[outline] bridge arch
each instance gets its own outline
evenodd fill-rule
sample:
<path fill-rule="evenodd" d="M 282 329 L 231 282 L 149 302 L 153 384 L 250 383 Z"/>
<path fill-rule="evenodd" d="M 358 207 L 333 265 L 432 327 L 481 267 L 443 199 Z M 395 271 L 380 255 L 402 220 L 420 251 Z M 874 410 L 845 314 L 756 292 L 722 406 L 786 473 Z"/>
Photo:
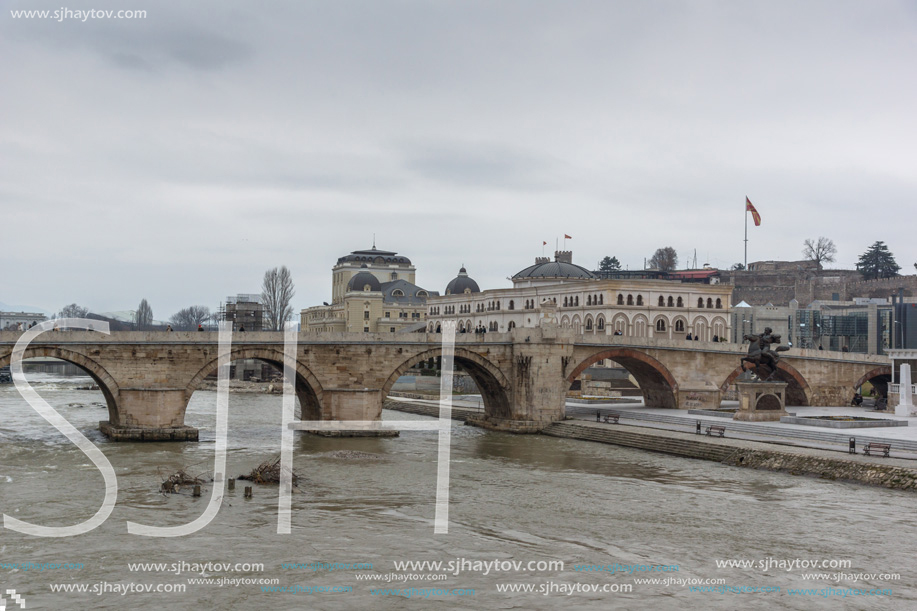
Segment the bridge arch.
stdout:
<path fill-rule="evenodd" d="M 512 414 L 509 394 L 510 385 L 508 380 L 499 368 L 489 360 L 470 350 L 456 346 L 454 354 L 454 362 L 471 376 L 481 393 L 484 404 L 486 415 L 501 418 L 511 418 Z M 442 356 L 442 348 L 438 346 L 411 357 L 400 364 L 392 373 L 383 385 L 381 391 L 381 399 L 384 400 L 397 380 L 415 365 L 423 361 Z"/>
<path fill-rule="evenodd" d="M 812 391 L 806 379 L 791 365 L 784 360 L 778 361 L 778 369 L 774 377 L 779 381 L 787 383 L 786 396 L 786 405 L 803 406 L 809 406 L 811 403 Z M 741 365 L 732 371 L 720 387 L 721 392 L 725 392 L 735 381 L 742 372 Z"/>
<path fill-rule="evenodd" d="M 887 395 L 887 386 L 891 381 L 892 370 L 890 365 L 884 365 L 875 368 L 869 371 L 859 378 L 853 386 L 856 389 L 860 388 L 864 383 L 869 382 L 883 394 Z"/>
<path fill-rule="evenodd" d="M 119 385 L 102 365 L 83 354 L 68 349 L 49 346 L 44 346 L 40 344 L 34 344 L 27 347 L 23 355 L 23 360 L 31 358 L 54 358 L 69 362 L 83 369 L 93 380 L 104 395 L 109 413 L 109 421 L 113 423 L 120 422 L 118 398 L 120 393 Z M 5 367 L 11 363 L 12 353 L 0 356 L 0 367 Z"/>
<path fill-rule="evenodd" d="M 596 362 L 607 359 L 613 360 L 618 363 L 634 376 L 643 392 L 644 402 L 647 407 L 668 408 L 673 409 L 677 408 L 677 394 L 678 384 L 674 377 L 665 365 L 651 356 L 643 352 L 629 348 L 611 348 L 596 352 L 580 362 L 566 378 L 571 385 L 583 371 Z"/>
<path fill-rule="evenodd" d="M 301 407 L 301 420 L 323 420 L 322 398 L 323 392 L 322 385 L 312 372 L 297 360 L 296 365 L 296 378 L 295 391 Z M 239 360 L 250 359 L 266 362 L 283 372 L 284 353 L 280 350 L 268 347 L 240 347 L 231 349 L 230 356 L 230 362 Z M 194 391 L 199 388 L 204 379 L 219 369 L 219 359 L 216 355 L 212 360 L 203 366 L 191 379 L 185 387 L 185 396 L 186 406 Z"/>

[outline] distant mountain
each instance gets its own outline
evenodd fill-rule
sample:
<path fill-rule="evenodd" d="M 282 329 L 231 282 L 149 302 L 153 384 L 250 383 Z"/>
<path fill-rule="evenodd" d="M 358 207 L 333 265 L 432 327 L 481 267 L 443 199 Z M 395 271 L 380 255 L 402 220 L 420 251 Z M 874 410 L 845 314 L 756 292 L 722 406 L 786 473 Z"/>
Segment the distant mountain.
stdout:
<path fill-rule="evenodd" d="M 42 313 L 48 316 L 52 316 L 53 312 L 45 309 L 26 305 L 11 305 L 0 301 L 0 311 L 15 312 L 33 312 Z"/>

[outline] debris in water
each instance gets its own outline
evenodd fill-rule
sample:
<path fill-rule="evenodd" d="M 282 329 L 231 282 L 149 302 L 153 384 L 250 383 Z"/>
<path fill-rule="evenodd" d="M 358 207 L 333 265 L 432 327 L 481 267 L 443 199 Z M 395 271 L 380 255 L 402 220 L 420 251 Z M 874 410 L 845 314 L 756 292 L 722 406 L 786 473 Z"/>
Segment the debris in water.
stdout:
<path fill-rule="evenodd" d="M 268 483 L 275 484 L 280 484 L 281 468 L 281 457 L 277 457 L 266 461 L 260 464 L 257 468 L 253 469 L 249 475 L 241 475 L 236 479 L 243 480 L 247 480 L 262 484 Z M 292 485 L 297 485 L 299 477 L 294 471 L 292 474 Z"/>
<path fill-rule="evenodd" d="M 184 469 L 180 470 L 170 475 L 162 482 L 160 490 L 162 494 L 171 493 L 175 493 L 179 492 L 182 486 L 193 486 L 203 484 L 204 480 L 199 477 L 194 477 L 187 473 Z"/>

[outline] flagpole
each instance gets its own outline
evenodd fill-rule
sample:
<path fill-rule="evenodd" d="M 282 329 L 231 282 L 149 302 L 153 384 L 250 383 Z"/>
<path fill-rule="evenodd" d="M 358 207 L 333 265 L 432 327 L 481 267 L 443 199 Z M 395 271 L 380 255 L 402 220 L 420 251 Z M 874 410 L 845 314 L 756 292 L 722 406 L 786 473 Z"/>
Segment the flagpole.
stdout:
<path fill-rule="evenodd" d="M 744 251 L 745 251 L 744 258 L 744 268 L 747 272 L 747 244 L 748 240 L 747 235 L 747 224 L 748 208 L 746 203 L 745 210 L 745 228 Z"/>

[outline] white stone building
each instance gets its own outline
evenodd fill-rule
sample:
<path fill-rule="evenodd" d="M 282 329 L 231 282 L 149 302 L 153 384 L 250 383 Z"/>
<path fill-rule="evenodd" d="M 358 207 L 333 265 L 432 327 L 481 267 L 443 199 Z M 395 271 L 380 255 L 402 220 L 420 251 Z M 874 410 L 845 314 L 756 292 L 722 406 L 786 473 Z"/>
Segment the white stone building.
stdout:
<path fill-rule="evenodd" d="M 555 318 L 558 324 L 580 333 L 683 339 L 696 337 L 701 341 L 727 341 L 731 334 L 730 302 L 732 287 L 727 285 L 690 283 L 662 280 L 601 280 L 588 270 L 572 263 L 572 252 L 555 252 L 555 261 L 539 256 L 535 264 L 513 275 L 513 288 L 480 291 L 476 282 L 468 276 L 464 268 L 448 285 L 444 295 L 429 298 L 427 302 L 427 332 L 437 332 L 443 320 L 456 320 L 458 332 L 474 332 L 483 328 L 489 332 L 504 332 L 517 328 L 537 327 L 544 317 Z"/>
<path fill-rule="evenodd" d="M 30 325 L 37 324 L 46 320 L 47 318 L 44 314 L 31 312 L 0 312 L 0 330 L 15 330 L 20 324 L 23 329 L 27 329 Z"/>

